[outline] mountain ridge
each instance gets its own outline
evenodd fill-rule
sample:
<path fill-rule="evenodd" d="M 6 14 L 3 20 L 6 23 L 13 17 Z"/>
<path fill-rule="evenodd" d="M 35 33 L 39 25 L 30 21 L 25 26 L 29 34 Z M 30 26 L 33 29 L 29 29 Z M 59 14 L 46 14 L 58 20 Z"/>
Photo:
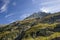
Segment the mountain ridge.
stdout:
<path fill-rule="evenodd" d="M 44 17 L 48 15 L 50 15 L 50 13 L 41 12 L 38 12 L 34 13 L 31 15 L 25 18 L 25 19 L 32 18 L 40 18 Z"/>
<path fill-rule="evenodd" d="M 60 12 L 54 14 L 46 14 L 43 12 L 43 13 L 41 13 L 42 16 L 43 16 L 41 19 L 40 16 L 37 16 L 37 19 L 36 16 L 33 16 L 33 18 L 30 16 L 28 18 L 26 18 L 23 20 L 22 21 L 17 21 L 4 26 L 4 27 L 0 27 L 0 40 L 46 40 L 47 39 L 47 40 L 51 40 L 57 37 L 58 38 L 58 36 L 60 37 L 59 33 L 60 34 L 60 28 L 59 27 L 60 27 L 60 21 L 59 22 L 56 22 L 56 20 L 60 19 Z M 40 14 L 40 13 L 37 13 L 37 14 Z M 34 15 L 36 15 L 35 13 Z M 44 13 L 45 15 L 43 15 Z M 56 36 L 56 34 L 58 35 Z M 33 14 L 32 14 L 33 15 Z M 35 18 L 34 18 L 35 17 Z M 53 19 L 54 19 L 54 20 Z M 52 21 L 53 20 L 53 21 Z M 53 37 L 52 37 L 53 36 Z"/>

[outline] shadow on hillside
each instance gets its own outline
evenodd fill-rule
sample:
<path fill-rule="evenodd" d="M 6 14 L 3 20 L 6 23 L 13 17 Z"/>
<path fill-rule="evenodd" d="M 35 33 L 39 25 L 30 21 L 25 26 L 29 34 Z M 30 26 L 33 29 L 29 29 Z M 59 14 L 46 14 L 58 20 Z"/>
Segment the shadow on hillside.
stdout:
<path fill-rule="evenodd" d="M 51 39 L 54 40 L 60 40 L 60 37 L 55 37 L 57 38 Z"/>

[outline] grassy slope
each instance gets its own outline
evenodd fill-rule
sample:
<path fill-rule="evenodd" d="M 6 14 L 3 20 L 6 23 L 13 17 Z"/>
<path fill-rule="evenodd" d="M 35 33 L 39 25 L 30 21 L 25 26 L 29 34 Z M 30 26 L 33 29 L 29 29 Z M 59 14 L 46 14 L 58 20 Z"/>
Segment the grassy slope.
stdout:
<path fill-rule="evenodd" d="M 51 29 L 54 29 L 55 27 L 57 27 L 56 25 L 57 25 L 57 23 L 54 23 L 54 24 L 39 24 L 39 25 L 37 25 L 26 31 L 26 35 L 25 36 L 28 35 L 28 37 L 27 38 L 25 37 L 22 40 L 50 40 L 57 37 L 60 37 L 60 32 L 53 32 L 53 34 L 51 34 L 50 36 L 38 36 L 38 37 L 34 37 L 34 38 L 30 34 L 31 32 L 37 32 L 39 29 L 42 29 L 42 28 L 44 29 L 48 27 L 50 27 Z M 60 23 L 59 24 L 60 24 Z M 52 31 L 51 32 L 52 32 Z"/>
<path fill-rule="evenodd" d="M 41 22 L 45 23 L 43 22 L 47 23 L 45 22 L 49 23 L 53 23 L 57 21 L 58 20 L 60 20 L 60 12 L 52 14 L 50 14 L 50 15 L 43 18 L 42 18 Z"/>
<path fill-rule="evenodd" d="M 47 28 L 51 29 L 51 30 L 54 30 L 55 27 L 58 27 L 56 25 L 60 24 L 60 23 L 53 23 L 53 24 L 48 24 L 48 23 L 40 23 L 40 21 L 39 21 L 40 19 L 38 20 L 37 19 L 27 19 L 22 21 L 18 21 L 17 25 L 16 23 L 12 23 L 13 25 L 10 24 L 5 26 L 5 27 L 2 27 L 0 28 L 0 40 L 14 40 L 20 34 L 20 30 L 22 30 L 21 27 L 25 26 L 24 27 L 31 26 L 31 28 L 26 31 L 25 34 L 22 40 L 50 40 L 56 37 L 60 37 L 60 32 L 53 32 L 53 31 L 47 30 Z M 54 17 L 60 15 L 60 13 L 57 14 L 53 14 L 53 15 L 48 16 L 43 19 L 42 21 L 44 21 L 46 19 L 49 20 L 49 18 L 51 18 L 53 16 Z M 41 36 L 37 36 L 36 38 L 35 34 L 34 35 L 31 35 L 32 31 L 33 33 L 37 33 L 37 31 L 40 31 L 41 34 L 42 34 Z M 45 36 L 45 31 L 47 33 Z M 33 24 L 33 26 L 31 26 Z M 28 36 L 27 38 L 26 36 Z M 34 36 L 33 38 L 32 36 Z M 53 33 L 51 34 L 51 33 Z M 49 34 L 47 35 L 47 34 Z M 33 23 L 34 23 L 34 24 Z M 18 25 L 19 24 L 19 25 Z"/>

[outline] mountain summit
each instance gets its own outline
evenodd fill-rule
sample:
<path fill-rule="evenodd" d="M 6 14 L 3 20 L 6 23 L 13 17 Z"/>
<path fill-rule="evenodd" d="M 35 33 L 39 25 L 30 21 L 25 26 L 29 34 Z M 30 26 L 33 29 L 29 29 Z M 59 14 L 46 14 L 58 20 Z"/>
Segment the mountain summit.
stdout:
<path fill-rule="evenodd" d="M 14 22 L 7 25 L 5 25 L 2 27 L 0 27 L 0 40 L 53 40 L 57 39 L 60 40 L 59 37 L 60 39 L 60 12 L 52 14 L 47 13 L 43 12 L 37 12 L 39 13 L 35 13 L 26 18 L 25 20 L 19 21 Z M 29 20 L 26 20 L 27 19 Z"/>
<path fill-rule="evenodd" d="M 34 18 L 40 18 L 41 20 L 41 18 L 46 16 L 50 14 L 51 13 L 41 12 L 36 12 L 38 13 L 34 13 L 25 19 Z"/>

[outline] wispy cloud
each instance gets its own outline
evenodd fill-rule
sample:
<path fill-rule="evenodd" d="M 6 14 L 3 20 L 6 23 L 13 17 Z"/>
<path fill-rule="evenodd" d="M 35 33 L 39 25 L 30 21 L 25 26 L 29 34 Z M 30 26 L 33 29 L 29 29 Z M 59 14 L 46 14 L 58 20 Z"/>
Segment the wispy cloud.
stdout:
<path fill-rule="evenodd" d="M 31 15 L 31 13 L 27 14 L 25 14 L 20 16 L 21 21 L 22 20 L 27 17 Z"/>
<path fill-rule="evenodd" d="M 10 19 L 8 20 L 10 24 L 11 23 L 12 23 L 16 21 L 15 19 Z"/>
<path fill-rule="evenodd" d="M 49 12 L 53 12 L 52 13 L 60 11 L 60 5 L 55 6 L 57 5 L 55 5 L 53 6 L 48 7 L 42 6 L 44 7 L 40 8 L 41 11 L 45 11 L 44 10 Z"/>
<path fill-rule="evenodd" d="M 49 1 L 40 3 L 40 5 L 46 5 L 55 4 L 60 3 L 60 0 L 53 0 Z"/>
<path fill-rule="evenodd" d="M 15 20 L 10 20 L 9 19 L 10 23 L 17 21 Z"/>
<path fill-rule="evenodd" d="M 10 1 L 8 0 L 3 0 L 4 4 L 0 9 L 0 13 L 5 12 L 7 9 L 7 7 Z"/>
<path fill-rule="evenodd" d="M 13 13 L 9 14 L 4 17 L 6 18 L 10 17 L 14 15 Z"/>
<path fill-rule="evenodd" d="M 60 10 L 60 0 L 52 0 L 44 1 L 43 3 L 43 0 L 42 1 L 39 5 L 41 6 L 40 9 L 42 11 L 47 11 L 52 13 L 57 12 L 59 12 Z"/>
<path fill-rule="evenodd" d="M 40 9 L 40 11 L 44 12 L 48 12 L 51 11 L 46 8 L 44 7 Z"/>
<path fill-rule="evenodd" d="M 39 0 L 32 0 L 33 5 L 34 4 L 38 4 L 36 5 L 40 4 L 41 1 Z"/>
<path fill-rule="evenodd" d="M 42 5 L 40 6 L 45 5 L 55 4 L 59 4 L 60 2 L 60 0 L 32 0 L 32 3 L 39 5 Z"/>

